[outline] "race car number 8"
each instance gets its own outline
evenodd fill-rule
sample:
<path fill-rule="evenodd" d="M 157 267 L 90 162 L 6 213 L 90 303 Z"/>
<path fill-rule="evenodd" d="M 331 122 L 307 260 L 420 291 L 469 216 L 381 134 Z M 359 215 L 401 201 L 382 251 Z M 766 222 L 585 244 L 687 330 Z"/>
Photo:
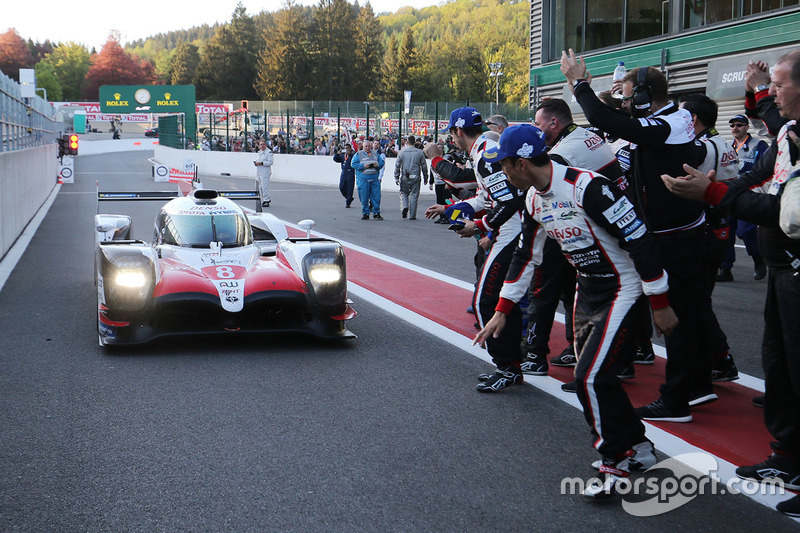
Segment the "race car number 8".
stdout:
<path fill-rule="evenodd" d="M 216 272 L 217 278 L 223 279 L 227 279 L 235 277 L 235 274 L 230 266 L 216 266 Z"/>

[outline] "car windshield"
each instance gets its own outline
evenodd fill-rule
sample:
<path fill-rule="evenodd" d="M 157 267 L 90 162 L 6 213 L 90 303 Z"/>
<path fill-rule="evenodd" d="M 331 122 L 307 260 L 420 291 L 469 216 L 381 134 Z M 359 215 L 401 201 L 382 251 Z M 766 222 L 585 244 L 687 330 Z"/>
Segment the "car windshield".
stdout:
<path fill-rule="evenodd" d="M 251 239 L 247 222 L 241 215 L 231 214 L 221 214 L 217 215 L 170 215 L 165 218 L 162 228 L 163 236 L 163 242 L 170 245 L 200 247 L 208 247 L 210 242 L 222 242 L 223 247 L 236 247 L 250 244 Z"/>

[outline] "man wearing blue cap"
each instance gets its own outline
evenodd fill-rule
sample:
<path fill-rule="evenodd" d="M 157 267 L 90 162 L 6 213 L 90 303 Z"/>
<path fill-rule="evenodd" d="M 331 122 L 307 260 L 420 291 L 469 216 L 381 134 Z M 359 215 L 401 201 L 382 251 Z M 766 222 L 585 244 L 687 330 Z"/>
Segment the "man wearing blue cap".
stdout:
<path fill-rule="evenodd" d="M 521 228 L 520 211 L 523 206 L 524 194 L 508 182 L 498 164 L 488 162 L 481 157 L 485 150 L 498 146 L 497 142 L 483 133 L 483 121 L 479 111 L 470 107 L 461 107 L 451 113 L 448 129 L 458 147 L 469 154 L 473 164 L 474 174 L 479 186 L 476 196 L 465 200 L 475 211 L 475 220 L 464 220 L 462 229 L 457 230 L 461 237 L 471 237 L 477 234 L 485 235 L 491 232 L 495 237 L 488 251 L 475 291 L 473 305 L 479 326 L 483 327 L 493 315 L 514 250 L 517 245 Z M 521 342 L 522 328 L 522 315 L 518 306 L 512 305 L 508 312 L 509 327 L 484 344 L 497 367 L 494 373 L 480 375 L 477 390 L 481 392 L 496 392 L 509 386 L 523 383 Z M 446 206 L 437 204 L 426 209 L 426 218 L 443 216 Z M 438 166 L 450 164 L 439 157 L 432 158 L 431 167 L 436 171 Z"/>
<path fill-rule="evenodd" d="M 575 372 L 577 392 L 593 437 L 593 445 L 603 456 L 598 465 L 603 482 L 589 487 L 584 494 L 594 498 L 610 496 L 618 479 L 629 475 L 630 469 L 647 469 L 657 461 L 651 443 L 646 439 L 644 425 L 637 416 L 617 376 L 627 362 L 626 355 L 636 348 L 635 332 L 639 314 L 646 312 L 642 292 L 650 298 L 656 327 L 660 333 L 669 334 L 678 323 L 667 299 L 667 276 L 652 250 L 652 238 L 631 201 L 607 178 L 587 170 L 567 167 L 551 161 L 547 153 L 544 133 L 530 124 L 507 128 L 501 136 L 498 147 L 485 152 L 482 157 L 488 162 L 498 162 L 512 184 L 527 192 L 520 246 L 516 249 L 493 317 L 474 339 L 480 344 L 505 330 L 507 313 L 522 296 L 532 277 L 534 265 L 541 263 L 545 239 L 549 236 L 558 242 L 564 254 L 577 271 L 577 294 L 574 311 L 574 336 L 578 360 Z"/>

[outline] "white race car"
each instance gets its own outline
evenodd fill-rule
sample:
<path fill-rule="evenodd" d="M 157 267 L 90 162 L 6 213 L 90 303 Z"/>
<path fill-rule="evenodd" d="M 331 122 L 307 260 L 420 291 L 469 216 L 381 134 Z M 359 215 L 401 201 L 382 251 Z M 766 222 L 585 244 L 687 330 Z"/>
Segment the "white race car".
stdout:
<path fill-rule="evenodd" d="M 145 200 L 168 200 L 156 217 L 152 242 L 130 239 L 132 220 L 128 215 L 100 214 L 95 215 L 96 275 L 99 343 L 103 345 L 143 343 L 164 335 L 194 334 L 217 334 L 235 332 L 305 332 L 321 338 L 352 338 L 356 336 L 345 327 L 345 321 L 356 315 L 347 296 L 346 262 L 342 246 L 337 241 L 309 237 L 313 221 L 303 220 L 299 225 L 307 231 L 306 238 L 289 238 L 285 225 L 272 215 L 246 209 L 233 200 L 259 200 L 257 192 L 218 191 L 197 188 L 184 196 L 174 193 L 98 192 L 98 201 Z"/>

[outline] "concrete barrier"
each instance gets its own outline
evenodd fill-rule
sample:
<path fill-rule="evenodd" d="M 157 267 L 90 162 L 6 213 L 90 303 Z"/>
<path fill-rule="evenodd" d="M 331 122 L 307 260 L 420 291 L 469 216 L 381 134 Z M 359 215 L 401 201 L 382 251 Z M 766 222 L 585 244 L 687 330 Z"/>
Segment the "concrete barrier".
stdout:
<path fill-rule="evenodd" d="M 220 175 L 227 175 L 239 177 L 255 177 L 256 173 L 253 163 L 257 153 L 184 150 L 175 149 L 158 145 L 154 151 L 154 161 L 172 168 L 182 169 L 187 160 L 194 162 L 201 174 Z M 338 186 L 341 167 L 329 156 L 275 154 L 271 180 L 334 186 Z M 394 181 L 395 158 L 387 158 L 386 169 L 381 188 L 384 192 L 399 192 L 399 188 Z M 422 186 L 421 195 L 436 195 L 428 187 Z"/>
<path fill-rule="evenodd" d="M 58 165 L 56 143 L 47 145 L 10 152 L 0 153 L 0 258 L 4 257 L 25 228 L 48 198 L 57 183 Z"/>

